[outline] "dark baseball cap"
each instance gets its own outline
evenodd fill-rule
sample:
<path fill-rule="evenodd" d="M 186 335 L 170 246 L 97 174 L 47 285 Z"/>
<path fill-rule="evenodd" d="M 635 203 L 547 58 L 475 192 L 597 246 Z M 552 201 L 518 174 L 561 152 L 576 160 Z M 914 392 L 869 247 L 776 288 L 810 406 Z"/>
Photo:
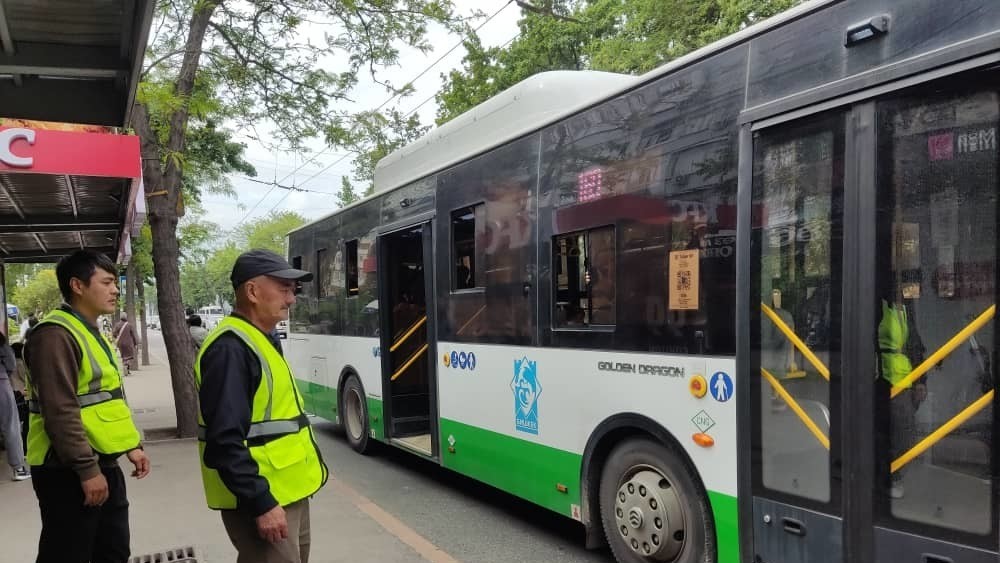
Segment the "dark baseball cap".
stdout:
<path fill-rule="evenodd" d="M 312 280 L 313 274 L 309 272 L 293 268 L 286 260 L 276 253 L 266 250 L 251 250 L 240 255 L 236 260 L 230 278 L 235 289 L 252 278 L 263 275 L 282 279 L 307 282 Z"/>

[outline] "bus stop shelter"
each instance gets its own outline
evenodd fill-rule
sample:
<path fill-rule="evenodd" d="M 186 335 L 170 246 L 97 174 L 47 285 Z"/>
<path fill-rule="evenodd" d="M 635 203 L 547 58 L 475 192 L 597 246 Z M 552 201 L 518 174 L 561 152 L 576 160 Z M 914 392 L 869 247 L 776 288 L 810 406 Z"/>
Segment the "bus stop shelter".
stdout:
<path fill-rule="evenodd" d="M 141 73 L 155 5 L 153 0 L 46 0 L 0 0 L 0 282 L 3 264 L 50 262 L 81 248 L 97 250 L 124 264 L 130 259 L 130 241 L 145 220 L 145 203 L 141 193 L 141 161 L 138 137 L 125 134 Z"/>

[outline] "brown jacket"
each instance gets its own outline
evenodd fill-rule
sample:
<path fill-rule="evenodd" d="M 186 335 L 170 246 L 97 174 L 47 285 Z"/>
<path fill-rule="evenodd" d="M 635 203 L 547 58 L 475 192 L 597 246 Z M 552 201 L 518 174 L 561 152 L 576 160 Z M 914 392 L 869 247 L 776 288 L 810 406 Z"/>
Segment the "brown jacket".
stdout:
<path fill-rule="evenodd" d="M 77 472 L 83 481 L 100 474 L 100 466 L 112 466 L 116 464 L 116 457 L 99 457 L 90 446 L 81 420 L 80 409 L 76 393 L 82 356 L 81 351 L 72 335 L 63 327 L 52 324 L 40 324 L 33 329 L 24 351 L 30 374 L 31 397 L 38 402 L 44 422 L 45 430 L 51 441 L 51 448 L 45 462 L 45 466 L 57 466 L 68 467 Z"/>

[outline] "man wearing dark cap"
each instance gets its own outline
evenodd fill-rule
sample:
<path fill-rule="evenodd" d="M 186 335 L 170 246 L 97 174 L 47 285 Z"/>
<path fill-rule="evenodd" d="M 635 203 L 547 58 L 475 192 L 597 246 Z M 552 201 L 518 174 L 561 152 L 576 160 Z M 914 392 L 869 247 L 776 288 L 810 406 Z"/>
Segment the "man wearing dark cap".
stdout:
<path fill-rule="evenodd" d="M 275 333 L 277 322 L 287 319 L 290 306 L 294 304 L 297 282 L 312 280 L 312 273 L 292 268 L 281 256 L 267 250 L 253 250 L 238 256 L 230 277 L 236 293 L 235 310 L 207 336 L 195 364 L 195 376 L 200 398 L 199 441 L 203 480 L 208 507 L 222 511 L 223 524 L 239 554 L 237 563 L 308 563 L 310 538 L 308 499 L 325 484 L 328 474 L 302 407 L 302 400 Z"/>

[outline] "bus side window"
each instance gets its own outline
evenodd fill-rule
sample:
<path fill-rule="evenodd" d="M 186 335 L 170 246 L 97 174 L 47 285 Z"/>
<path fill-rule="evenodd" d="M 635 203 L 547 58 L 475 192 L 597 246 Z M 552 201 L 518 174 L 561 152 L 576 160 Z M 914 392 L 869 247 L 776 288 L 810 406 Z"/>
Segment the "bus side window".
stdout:
<path fill-rule="evenodd" d="M 555 313 L 555 327 L 583 327 L 593 325 L 614 326 L 616 317 L 615 289 L 616 285 L 615 250 L 614 228 L 609 226 L 555 236 L 554 241 L 553 271 L 555 275 L 554 293 Z"/>
<path fill-rule="evenodd" d="M 485 205 L 478 204 L 453 211 L 451 216 L 453 269 L 452 290 L 461 290 L 483 288 L 485 284 L 485 280 L 483 259 L 484 251 L 483 246 L 485 230 Z"/>

